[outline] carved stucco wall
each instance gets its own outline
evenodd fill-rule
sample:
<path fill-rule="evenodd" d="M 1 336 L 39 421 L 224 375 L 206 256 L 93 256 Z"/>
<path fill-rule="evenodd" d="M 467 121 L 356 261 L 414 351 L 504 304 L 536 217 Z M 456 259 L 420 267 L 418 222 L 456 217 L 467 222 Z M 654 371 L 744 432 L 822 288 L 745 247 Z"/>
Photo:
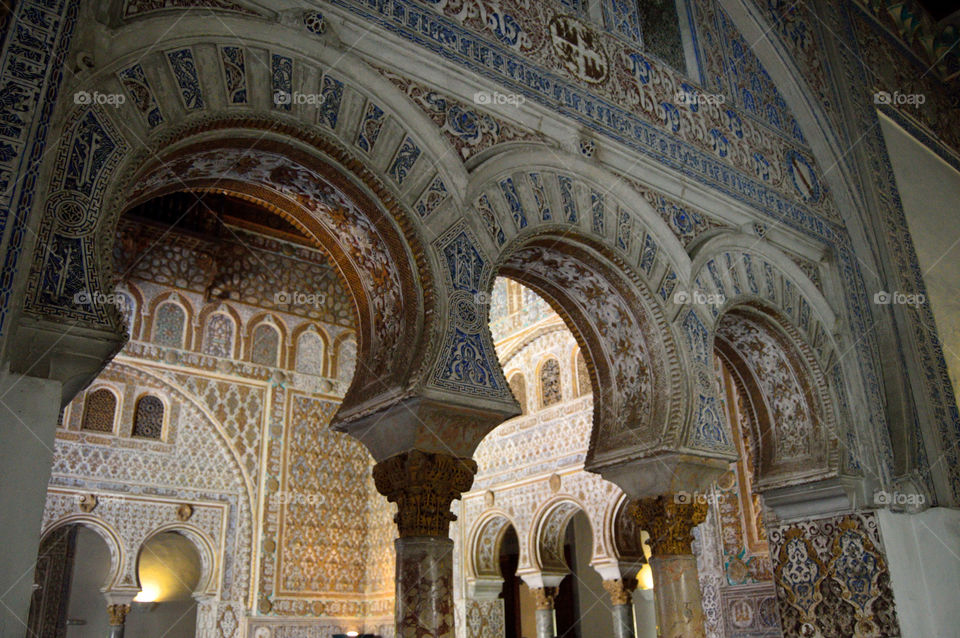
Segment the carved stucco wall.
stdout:
<path fill-rule="evenodd" d="M 503 423 L 486 437 L 477 450 L 478 473 L 474 485 L 457 509 L 459 519 L 451 533 L 459 545 L 457 583 L 459 636 L 491 638 L 502 636 L 502 602 L 472 598 L 468 592 L 471 580 L 498 577 L 499 540 L 505 526 L 513 525 L 520 541 L 520 570 L 564 570 L 563 563 L 551 558 L 551 547 L 563 542 L 563 533 L 570 514 L 582 508 L 593 526 L 593 559 L 600 569 L 619 556 L 610 543 L 614 539 L 613 516 L 624 495 L 620 489 L 583 469 L 593 416 L 592 395 L 577 396 L 576 342 L 561 320 L 542 299 L 516 283 L 498 279 L 491 300 L 491 323 L 498 337 L 497 348 L 507 376 L 522 375 L 529 387 L 537 387 L 539 365 L 549 357 L 561 362 L 562 403 L 542 409 L 534 396 L 528 396 L 528 413 Z M 709 492 L 687 496 L 708 500 L 708 521 L 697 529 L 694 550 L 697 555 L 708 636 L 719 638 L 764 638 L 780 636 L 773 568 L 767 543 L 763 505 L 755 491 L 753 426 L 739 405 L 741 401 L 729 371 L 714 357 L 715 384 L 741 457 Z"/>
<path fill-rule="evenodd" d="M 393 601 L 393 508 L 376 491 L 371 476 L 372 459 L 359 442 L 327 427 L 350 378 L 342 379 L 338 367 L 353 365 L 347 337 L 352 331 L 352 317 L 338 292 L 335 277 L 329 291 L 314 287 L 306 262 L 321 270 L 329 268 L 317 251 L 234 228 L 235 247 L 264 268 L 235 277 L 228 272 L 237 259 L 231 246 L 174 232 L 162 237 L 149 236 L 152 229 L 130 222 L 123 229 L 158 243 L 120 286 L 131 319 L 131 341 L 88 390 L 67 406 L 58 436 L 44 529 L 82 517 L 116 531 L 119 567 L 113 587 L 133 587 L 137 550 L 145 539 L 163 526 L 194 526 L 208 537 L 213 551 L 207 557 L 212 576 L 197 618 L 205 636 L 235 637 L 251 615 L 258 618 L 251 628 L 268 627 L 279 636 L 330 628 L 383 630 L 391 624 Z M 193 348 L 161 347 L 150 341 L 156 305 L 173 300 L 186 309 L 185 331 Z M 168 408 L 162 441 L 130 437 L 135 399 L 146 392 L 162 398 Z M 109 434 L 81 430 L 84 398 L 101 387 L 113 389 L 119 398 L 115 430 Z M 237 347 L 230 359 L 201 354 L 204 322 L 219 313 L 234 317 Z M 253 327 L 265 321 L 282 333 L 278 367 L 250 363 Z M 297 336 L 309 331 L 322 336 L 322 376 L 295 371 Z M 330 294 L 320 305 L 275 307 L 274 282 L 263 275 L 274 270 L 286 273 L 285 284 L 295 291 Z M 84 515 L 79 498 L 87 494 L 97 494 L 98 506 Z M 177 518 L 177 507 L 184 502 L 194 506 L 193 514 L 185 523 Z M 221 299 L 207 299 L 212 288 Z"/>

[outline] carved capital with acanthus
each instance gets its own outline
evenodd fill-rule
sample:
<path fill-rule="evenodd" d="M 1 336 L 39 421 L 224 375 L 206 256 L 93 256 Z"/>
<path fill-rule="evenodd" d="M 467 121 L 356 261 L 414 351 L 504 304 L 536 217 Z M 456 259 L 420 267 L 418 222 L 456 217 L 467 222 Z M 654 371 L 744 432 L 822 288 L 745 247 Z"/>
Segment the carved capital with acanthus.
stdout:
<path fill-rule="evenodd" d="M 635 512 L 639 525 L 649 533 L 652 556 L 677 555 L 692 555 L 693 528 L 705 521 L 707 513 L 707 503 L 699 500 L 689 503 L 687 499 L 679 499 L 671 495 L 642 499 L 637 502 Z"/>
<path fill-rule="evenodd" d="M 107 606 L 109 622 L 109 626 L 124 626 L 126 617 L 130 610 L 130 604 L 111 604 Z"/>
<path fill-rule="evenodd" d="M 621 578 L 623 579 L 606 580 L 602 581 L 602 585 L 609 594 L 611 598 L 611 604 L 615 606 L 620 605 L 629 605 L 632 599 L 631 595 L 638 585 L 637 579 L 633 578 Z"/>
<path fill-rule="evenodd" d="M 456 519 L 450 510 L 451 503 L 471 487 L 478 466 L 472 459 L 412 450 L 388 458 L 376 464 L 373 469 L 373 477 L 378 491 L 390 501 L 397 503 L 398 509 L 395 519 L 401 537 L 448 536 L 450 522 Z"/>
<path fill-rule="evenodd" d="M 531 588 L 530 591 L 534 597 L 537 610 L 553 610 L 556 597 L 558 594 L 558 587 L 542 587 L 540 588 Z"/>

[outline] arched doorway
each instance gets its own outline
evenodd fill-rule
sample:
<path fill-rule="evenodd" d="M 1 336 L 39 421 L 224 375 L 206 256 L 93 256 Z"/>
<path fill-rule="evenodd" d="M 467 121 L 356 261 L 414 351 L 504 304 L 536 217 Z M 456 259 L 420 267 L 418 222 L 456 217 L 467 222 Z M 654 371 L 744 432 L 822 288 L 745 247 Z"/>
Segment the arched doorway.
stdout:
<path fill-rule="evenodd" d="M 110 585 L 114 575 L 115 561 L 114 549 L 103 538 L 100 531 L 80 523 L 69 523 L 49 531 L 42 540 L 34 576 L 34 588 L 26 635 L 38 638 L 100 638 L 109 634 L 107 602 L 101 591 Z"/>
<path fill-rule="evenodd" d="M 126 631 L 131 635 L 147 638 L 191 638 L 197 634 L 197 604 L 193 597 L 201 583 L 203 568 L 201 555 L 190 539 L 175 531 L 164 531 L 153 536 L 141 545 L 138 561 L 138 575 L 140 592 L 133 600 L 131 610 L 126 619 Z"/>

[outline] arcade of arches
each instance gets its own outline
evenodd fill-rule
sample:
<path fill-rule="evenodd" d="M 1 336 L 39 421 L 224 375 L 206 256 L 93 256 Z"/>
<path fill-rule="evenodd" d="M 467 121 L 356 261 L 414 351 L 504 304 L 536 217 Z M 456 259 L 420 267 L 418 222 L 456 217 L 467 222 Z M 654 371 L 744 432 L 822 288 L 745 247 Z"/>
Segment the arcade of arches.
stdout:
<path fill-rule="evenodd" d="M 960 15 L 933 3 L 874 0 L 543 0 L 17 0 L 0 10 L 0 517 L 0 637 L 397 638 L 914 638 L 960 635 L 960 353 L 960 110 Z"/>

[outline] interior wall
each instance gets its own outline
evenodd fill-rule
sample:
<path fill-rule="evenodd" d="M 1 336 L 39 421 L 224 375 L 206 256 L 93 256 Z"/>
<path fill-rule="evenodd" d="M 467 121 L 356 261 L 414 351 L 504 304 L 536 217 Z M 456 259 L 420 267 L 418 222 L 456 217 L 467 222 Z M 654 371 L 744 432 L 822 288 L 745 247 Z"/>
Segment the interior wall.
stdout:
<path fill-rule="evenodd" d="M 960 547 L 960 511 L 946 508 L 932 508 L 918 514 L 901 514 L 882 509 L 878 511 L 878 520 L 885 545 L 894 550 L 887 553 L 891 581 L 903 638 L 919 638 L 956 635 L 960 624 L 960 608 L 957 604 L 957 593 L 960 589 L 960 555 L 955 548 Z"/>
<path fill-rule="evenodd" d="M 108 635 L 108 626 L 107 603 L 101 591 L 109 577 L 110 563 L 109 548 L 97 533 L 81 525 L 77 532 L 75 560 L 69 593 L 68 616 L 66 638 L 102 638 Z"/>
<path fill-rule="evenodd" d="M 573 548 L 571 569 L 573 574 L 567 578 L 574 578 L 579 610 L 578 635 L 584 638 L 591 638 L 595 636 L 613 636 L 613 621 L 610 597 L 602 585 L 602 577 L 590 564 L 593 543 L 592 532 L 589 519 L 583 512 L 577 512 L 569 524 L 573 531 Z"/>
<path fill-rule="evenodd" d="M 902 203 L 924 278 L 929 299 L 943 346 L 945 358 L 956 396 L 960 396 L 960 297 L 957 293 L 957 283 L 960 279 L 960 215 L 957 207 L 960 200 L 960 173 L 918 142 L 889 118 L 881 113 L 880 121 Z"/>
<path fill-rule="evenodd" d="M 126 622 L 125 635 L 137 638 L 193 638 L 196 634 L 196 618 L 197 606 L 193 600 L 178 600 L 156 603 L 133 603 Z"/>

